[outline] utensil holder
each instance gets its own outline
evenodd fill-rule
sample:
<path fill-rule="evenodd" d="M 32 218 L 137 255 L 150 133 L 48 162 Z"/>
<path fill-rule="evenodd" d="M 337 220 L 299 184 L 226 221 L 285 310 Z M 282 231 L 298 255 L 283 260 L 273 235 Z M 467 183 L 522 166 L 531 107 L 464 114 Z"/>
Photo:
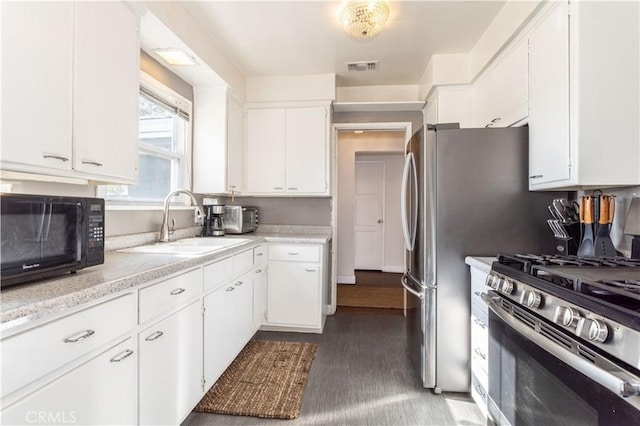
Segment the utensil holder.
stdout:
<path fill-rule="evenodd" d="M 554 242 L 555 244 L 555 250 L 556 254 L 563 255 L 576 255 L 578 250 L 579 244 L 581 240 L 581 227 L 579 222 L 575 222 L 570 224 L 565 224 L 564 227 L 569 235 L 569 238 L 555 238 Z"/>

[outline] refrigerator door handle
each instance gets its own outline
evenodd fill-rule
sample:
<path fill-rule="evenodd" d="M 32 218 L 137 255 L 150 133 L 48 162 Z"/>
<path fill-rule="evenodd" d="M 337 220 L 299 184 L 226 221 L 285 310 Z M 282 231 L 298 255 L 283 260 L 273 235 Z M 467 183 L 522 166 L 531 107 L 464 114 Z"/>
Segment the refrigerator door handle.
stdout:
<path fill-rule="evenodd" d="M 413 171 L 414 182 L 417 184 L 417 175 L 413 153 L 409 152 L 406 157 L 402 176 L 401 195 L 401 218 L 404 242 L 406 250 L 412 251 L 415 243 L 415 235 L 417 224 L 417 209 L 413 209 L 415 212 L 413 219 L 413 229 L 409 229 L 409 222 L 407 216 L 407 199 L 406 195 L 410 172 Z M 417 199 L 417 187 L 414 183 L 413 187 L 414 199 Z"/>
<path fill-rule="evenodd" d="M 418 292 L 412 288 L 407 284 L 408 279 L 406 275 L 402 275 L 404 276 L 401 279 L 401 283 L 405 290 L 412 294 L 420 299 L 421 299 L 425 298 L 423 294 Z"/>

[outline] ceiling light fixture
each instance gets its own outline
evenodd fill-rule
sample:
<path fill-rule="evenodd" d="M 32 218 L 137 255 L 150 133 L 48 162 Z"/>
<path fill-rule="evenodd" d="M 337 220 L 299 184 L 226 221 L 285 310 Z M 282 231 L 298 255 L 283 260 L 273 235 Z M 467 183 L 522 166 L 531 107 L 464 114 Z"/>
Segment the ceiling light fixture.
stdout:
<path fill-rule="evenodd" d="M 382 28 L 388 19 L 390 11 L 390 6 L 388 0 L 350 0 L 345 2 L 339 14 L 339 19 L 347 33 L 358 38 L 370 38 L 377 34 Z"/>
<path fill-rule="evenodd" d="M 183 50 L 178 48 L 163 48 L 161 49 L 153 49 L 154 52 L 170 65 L 176 65 L 180 66 L 187 65 L 199 65 L 195 58 Z"/>

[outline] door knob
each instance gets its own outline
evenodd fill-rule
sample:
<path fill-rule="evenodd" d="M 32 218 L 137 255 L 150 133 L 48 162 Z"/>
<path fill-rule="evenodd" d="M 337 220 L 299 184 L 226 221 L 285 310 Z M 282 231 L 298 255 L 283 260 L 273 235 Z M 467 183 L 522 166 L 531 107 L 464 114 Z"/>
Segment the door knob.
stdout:
<path fill-rule="evenodd" d="M 380 219 L 376 221 L 378 222 L 376 223 L 380 224 L 384 222 L 382 221 L 384 220 Z"/>

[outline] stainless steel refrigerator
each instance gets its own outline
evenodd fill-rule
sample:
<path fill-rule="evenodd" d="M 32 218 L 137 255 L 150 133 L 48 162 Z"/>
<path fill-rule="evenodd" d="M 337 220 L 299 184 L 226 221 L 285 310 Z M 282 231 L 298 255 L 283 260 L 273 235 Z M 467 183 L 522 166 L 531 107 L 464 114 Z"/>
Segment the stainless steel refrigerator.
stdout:
<path fill-rule="evenodd" d="M 508 128 L 459 129 L 457 123 L 433 126 L 425 126 L 416 132 L 407 144 L 402 184 L 402 217 L 406 254 L 406 272 L 402 278 L 406 299 L 408 354 L 425 387 L 440 391 L 468 392 L 470 388 L 470 281 L 468 268 L 464 262 L 465 256 L 494 256 L 499 252 L 537 253 L 550 252 L 552 237 L 547 227 L 548 206 L 559 193 L 536 193 L 528 191 L 528 127 Z"/>

